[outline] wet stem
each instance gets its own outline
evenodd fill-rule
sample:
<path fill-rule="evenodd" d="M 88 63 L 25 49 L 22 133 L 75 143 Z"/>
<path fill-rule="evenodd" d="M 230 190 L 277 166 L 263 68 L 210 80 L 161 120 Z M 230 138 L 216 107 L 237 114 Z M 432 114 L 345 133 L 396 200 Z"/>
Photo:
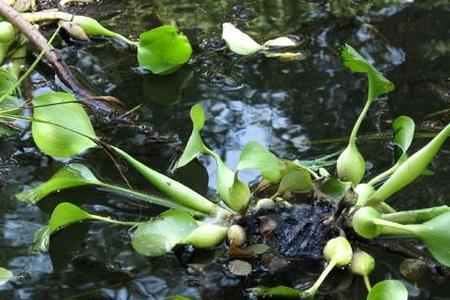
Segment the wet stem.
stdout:
<path fill-rule="evenodd" d="M 415 235 L 416 231 L 412 228 L 409 226 L 401 224 L 376 218 L 373 220 L 373 224 L 385 227 L 385 233 L 390 233 L 391 229 L 393 234 L 399 234 L 399 232 L 403 232 L 403 233 Z"/>
<path fill-rule="evenodd" d="M 364 283 L 369 293 L 371 290 L 371 285 L 370 280 L 368 275 L 364 275 L 363 277 Z"/>
<path fill-rule="evenodd" d="M 302 293 L 302 297 L 303 295 L 305 297 L 314 295 L 322 284 L 323 282 L 336 265 L 336 260 L 332 259 L 329 263 L 325 269 L 313 285 L 307 290 Z"/>
<path fill-rule="evenodd" d="M 100 186 L 107 190 L 114 191 L 118 193 L 124 194 L 133 198 L 137 199 L 153 204 L 159 205 L 165 207 L 176 209 L 191 214 L 195 216 L 207 216 L 203 213 L 184 206 L 174 202 L 172 200 L 159 197 L 160 196 L 151 195 L 143 193 L 111 184 L 102 183 Z"/>

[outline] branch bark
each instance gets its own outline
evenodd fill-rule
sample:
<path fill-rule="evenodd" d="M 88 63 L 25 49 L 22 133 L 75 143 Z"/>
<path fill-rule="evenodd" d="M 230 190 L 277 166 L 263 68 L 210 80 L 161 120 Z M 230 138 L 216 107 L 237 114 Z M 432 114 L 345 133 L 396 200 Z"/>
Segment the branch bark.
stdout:
<path fill-rule="evenodd" d="M 4 1 L 0 0 L 0 14 L 4 17 L 27 37 L 30 42 L 34 44 L 39 51 L 46 50 L 45 57 L 52 66 L 60 80 L 79 97 L 90 100 L 88 104 L 97 110 L 100 110 L 108 113 L 113 111 L 112 107 L 106 103 L 95 99 L 99 97 L 94 97 L 91 93 L 82 88 L 73 74 L 52 45 L 49 46 L 46 38 L 17 12 L 15 9 L 10 6 Z"/>

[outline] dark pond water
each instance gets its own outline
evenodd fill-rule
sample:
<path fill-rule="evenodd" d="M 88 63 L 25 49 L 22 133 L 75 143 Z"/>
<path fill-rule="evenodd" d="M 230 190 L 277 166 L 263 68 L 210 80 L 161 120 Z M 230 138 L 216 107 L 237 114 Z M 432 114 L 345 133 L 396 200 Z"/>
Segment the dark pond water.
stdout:
<path fill-rule="evenodd" d="M 360 132 L 369 137 L 380 134 L 380 138 L 361 138 L 361 149 L 369 161 L 369 177 L 391 165 L 394 154 L 388 139 L 391 121 L 397 116 L 404 114 L 414 117 L 420 132 L 434 132 L 449 120 L 449 113 L 428 117 L 431 113 L 448 108 L 450 101 L 450 2 L 445 0 L 324 1 L 276 0 L 266 1 L 106 0 L 80 9 L 82 13 L 95 16 L 105 24 L 124 34 L 133 36 L 162 23 L 176 23 L 192 41 L 195 54 L 189 66 L 174 75 L 161 78 L 137 74 L 134 54 L 119 44 L 104 40 L 84 44 L 62 43 L 64 57 L 86 84 L 99 93 L 116 95 L 130 107 L 141 104 L 141 121 L 151 124 L 155 132 L 172 141 L 186 141 L 191 129 L 188 113 L 192 104 L 201 103 L 209 118 L 204 133 L 206 141 L 231 166 L 235 165 L 241 148 L 247 141 L 256 140 L 282 157 L 307 159 L 340 150 L 344 145 L 339 138 L 347 136 L 364 103 L 366 83 L 363 77 L 351 74 L 343 68 L 338 57 L 338 50 L 345 42 L 353 45 L 391 79 L 397 87 L 396 91 L 374 104 Z M 199 299 L 246 299 L 252 296 L 239 289 L 240 281 L 218 267 L 206 269 L 202 275 L 186 265 L 187 259 L 179 253 L 156 259 L 143 258 L 131 249 L 128 231 L 122 227 L 94 223 L 74 226 L 54 237 L 49 254 L 34 254 L 31 250 L 34 232 L 48 220 L 48 215 L 59 201 L 72 201 L 93 212 L 121 219 L 141 220 L 158 213 L 159 209 L 147 206 L 139 207 L 123 198 L 91 189 L 76 189 L 50 197 L 39 206 L 28 206 L 15 200 L 14 194 L 46 180 L 64 163 L 41 156 L 34 147 L 26 130 L 19 138 L 13 137 L 0 141 L 0 250 L 0 265 L 25 275 L 26 280 L 13 282 L 0 287 L 0 299 L 160 299 L 179 294 Z M 305 40 L 302 49 L 309 57 L 304 61 L 287 62 L 261 57 L 241 58 L 226 51 L 220 37 L 222 23 L 231 21 L 260 41 L 286 34 L 298 35 Z M 450 203 L 450 146 L 446 145 L 431 166 L 435 176 L 422 178 L 413 186 L 396 196 L 392 204 L 399 208 L 417 208 Z M 111 142 L 128 150 L 142 160 L 162 171 L 167 171 L 178 146 L 156 143 L 149 134 L 114 126 L 100 130 Z M 373 249 L 378 263 L 373 282 L 386 278 L 399 278 L 407 285 L 412 299 L 450 299 L 449 281 L 429 272 L 417 282 L 406 279 L 399 272 L 400 256 Z M 214 194 L 214 168 L 212 162 L 204 161 L 211 178 L 198 163 L 175 175 L 178 179 L 204 193 Z M 316 297 L 320 299 L 363 299 L 365 294 L 361 281 L 338 271 L 331 293 Z M 121 183 L 121 179 L 107 157 L 98 150 L 77 159 L 92 167 L 102 179 Z M 293 274 L 281 273 L 270 280 L 272 285 L 293 282 L 301 286 L 317 276 L 319 269 L 299 269 Z M 36 89 L 52 84 L 52 78 L 44 69 L 33 77 Z M 135 188 L 152 191 L 134 172 L 126 172 Z M 193 261 L 199 263 L 213 254 L 200 252 Z M 255 180 L 255 173 L 244 173 L 246 180 Z M 419 138 L 414 145 L 416 149 L 426 141 Z"/>

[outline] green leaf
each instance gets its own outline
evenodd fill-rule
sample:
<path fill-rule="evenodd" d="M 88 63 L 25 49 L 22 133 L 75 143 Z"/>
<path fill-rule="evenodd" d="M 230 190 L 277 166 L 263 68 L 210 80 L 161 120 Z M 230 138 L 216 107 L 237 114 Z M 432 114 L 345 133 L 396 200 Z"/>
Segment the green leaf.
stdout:
<path fill-rule="evenodd" d="M 229 204 L 232 209 L 241 213 L 244 213 L 249 201 L 250 197 L 251 194 L 250 189 L 247 184 L 243 183 L 238 177 L 238 176 L 237 172 L 234 178 L 234 181 L 229 193 Z"/>
<path fill-rule="evenodd" d="M 194 229 L 198 227 L 197 223 L 193 217 L 186 213 L 174 210 L 170 210 L 163 213 L 156 218 L 140 225 L 138 227 L 134 233 L 132 240 L 132 247 L 139 253 L 146 256 L 161 256 L 171 251 L 174 246 L 182 242 Z"/>
<path fill-rule="evenodd" d="M 429 250 L 435 259 L 445 266 L 450 267 L 450 236 L 449 232 L 450 224 L 450 212 L 443 214 L 436 217 L 431 220 L 419 225 L 406 225 L 413 227 L 416 233 L 427 246 Z"/>
<path fill-rule="evenodd" d="M 32 126 L 32 133 L 34 141 L 41 151 L 51 156 L 58 157 L 71 157 L 97 145 L 94 141 L 97 137 L 94 131 L 88 116 L 81 104 L 72 102 L 76 101 L 75 97 L 67 93 L 55 92 L 50 92 L 37 97 L 33 100 L 34 110 Z"/>
<path fill-rule="evenodd" d="M 13 74 L 3 68 L 0 68 L 0 99 L 13 87 L 17 80 L 14 76 Z"/>
<path fill-rule="evenodd" d="M 211 156 L 215 159 L 217 166 L 217 189 L 220 196 L 231 208 L 237 211 L 242 211 L 246 206 L 248 202 L 250 194 L 249 190 L 247 192 L 242 182 L 238 178 L 234 171 L 224 164 L 220 156 L 215 153 L 206 146 L 201 138 L 200 134 L 205 122 L 205 115 L 203 110 L 199 104 L 192 106 L 190 114 L 193 125 L 193 129 L 192 132 L 182 156 L 175 165 L 175 169 L 185 166 L 199 155 L 204 154 Z"/>
<path fill-rule="evenodd" d="M 325 178 L 315 183 L 317 190 L 326 195 L 326 198 L 331 199 L 340 200 L 344 197 L 351 186 L 351 182 L 344 182 L 340 180 L 333 178 Z"/>
<path fill-rule="evenodd" d="M 4 268 L 0 267 L 0 286 L 5 284 L 10 280 L 14 278 L 14 276 L 12 272 Z"/>
<path fill-rule="evenodd" d="M 394 172 L 390 178 L 370 197 L 367 204 L 373 206 L 386 200 L 395 193 L 410 184 L 425 171 L 428 165 L 432 160 L 446 140 L 450 134 L 450 123 L 444 129 L 423 147 L 404 161 Z"/>
<path fill-rule="evenodd" d="M 58 205 L 54 210 L 50 218 L 49 223 L 49 235 L 65 227 L 74 223 L 81 222 L 81 221 L 93 219 L 91 215 L 83 210 L 77 206 L 67 202 L 63 202 Z"/>
<path fill-rule="evenodd" d="M 405 286 L 400 281 L 396 280 L 385 280 L 376 284 L 370 291 L 367 297 L 367 300 L 408 300 L 408 292 Z"/>
<path fill-rule="evenodd" d="M 296 289 L 284 286 L 278 286 L 270 288 L 260 287 L 251 289 L 256 295 L 264 298 L 266 297 L 271 298 L 275 297 L 282 298 L 297 298 L 297 299 L 303 294 L 297 290 Z"/>
<path fill-rule="evenodd" d="M 16 198 L 29 204 L 35 203 L 50 194 L 60 190 L 79 186 L 90 185 L 100 185 L 102 184 L 86 166 L 76 163 L 67 165 L 61 169 L 46 182 L 34 188 L 25 191 L 16 195 Z"/>
<path fill-rule="evenodd" d="M 394 132 L 394 143 L 401 149 L 403 154 L 406 153 L 410 146 L 414 137 L 415 125 L 414 120 L 407 116 L 398 116 L 394 121 L 392 125 Z"/>
<path fill-rule="evenodd" d="M 238 204 L 232 204 L 231 193 L 232 189 L 236 182 L 237 187 L 235 187 L 239 190 L 240 184 L 235 181 L 239 181 L 239 180 L 233 171 L 227 166 L 226 166 L 218 155 L 214 153 L 210 153 L 216 161 L 217 167 L 217 189 L 220 196 L 232 209 L 239 211 L 242 207 Z"/>
<path fill-rule="evenodd" d="M 366 73 L 369 79 L 369 100 L 372 101 L 379 97 L 380 95 L 385 94 L 391 91 L 395 88 L 393 83 L 386 78 L 377 70 L 370 64 L 366 60 L 363 56 L 357 52 L 354 48 L 347 44 L 346 44 L 343 49 L 341 53 L 341 57 L 343 61 L 345 66 L 349 68 L 352 72 Z"/>
<path fill-rule="evenodd" d="M 38 252 L 47 252 L 49 248 L 50 236 L 50 230 L 48 225 L 45 225 L 36 231 L 34 236 L 33 243 L 32 251 L 37 253 Z"/>
<path fill-rule="evenodd" d="M 190 58 L 192 53 L 192 49 L 188 38 L 180 32 L 175 26 L 169 25 L 164 25 L 141 34 L 138 46 L 138 60 L 139 66 L 149 70 L 153 73 L 159 75 L 171 74 L 185 64 Z"/>
<path fill-rule="evenodd" d="M 288 161 L 284 161 L 285 167 L 284 165 L 282 176 L 277 192 L 278 195 L 283 193 L 287 191 L 298 192 L 298 193 L 303 192 L 307 192 L 311 190 L 313 186 L 312 182 L 311 175 L 307 169 L 302 167 L 295 163 Z"/>
<path fill-rule="evenodd" d="M 254 40 L 249 36 L 235 27 L 235 26 L 230 23 L 224 23 L 222 27 L 223 27 L 222 37 L 226 42 L 231 51 L 241 55 L 251 55 L 257 52 L 263 48 L 263 47 Z"/>
<path fill-rule="evenodd" d="M 253 141 L 247 143 L 244 147 L 240 155 L 239 162 L 236 170 L 251 169 L 255 169 L 260 172 L 263 177 L 271 182 L 276 182 L 281 179 L 281 175 L 282 165 L 279 159 L 272 153 L 266 149 L 258 143 Z"/>
<path fill-rule="evenodd" d="M 193 129 L 184 151 L 182 155 L 175 165 L 175 169 L 181 168 L 186 165 L 194 159 L 199 155 L 203 153 L 208 153 L 210 150 L 205 146 L 201 137 L 200 132 L 203 128 L 205 121 L 205 115 L 203 110 L 200 105 L 196 104 L 191 108 L 190 113 L 191 120 L 193 125 Z"/>

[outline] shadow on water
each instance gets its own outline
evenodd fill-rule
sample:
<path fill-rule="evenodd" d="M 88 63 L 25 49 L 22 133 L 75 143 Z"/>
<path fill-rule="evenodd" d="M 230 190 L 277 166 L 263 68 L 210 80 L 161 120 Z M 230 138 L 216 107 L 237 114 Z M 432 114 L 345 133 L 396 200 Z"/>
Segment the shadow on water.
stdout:
<path fill-rule="evenodd" d="M 189 107 L 200 102 L 209 117 L 204 132 L 205 140 L 231 166 L 236 165 L 239 153 L 246 141 L 256 140 L 282 157 L 306 159 L 340 150 L 342 143 L 311 143 L 319 140 L 347 136 L 363 105 L 366 83 L 363 77 L 350 73 L 341 66 L 337 51 L 346 41 L 359 50 L 396 84 L 396 91 L 373 106 L 362 128 L 363 135 L 389 132 L 391 120 L 402 114 L 413 116 L 421 131 L 428 132 L 449 121 L 449 113 L 429 118 L 430 113 L 448 108 L 450 102 L 449 55 L 450 8 L 447 1 L 381 0 L 377 1 L 323 0 L 311 1 L 289 0 L 280 1 L 166 0 L 109 0 L 75 9 L 94 16 L 117 31 L 131 36 L 163 23 L 175 23 L 190 37 L 195 54 L 190 64 L 175 74 L 162 78 L 137 73 L 133 53 L 115 42 L 102 40 L 81 44 L 62 41 L 64 58 L 87 84 L 102 94 L 112 94 L 122 99 L 131 107 L 141 104 L 141 119 L 150 123 L 156 131 L 172 140 L 185 142 L 190 132 Z M 27 280 L 10 283 L 0 287 L 0 299 L 159 299 L 178 294 L 200 299 L 246 299 L 250 296 L 240 289 L 248 283 L 229 274 L 218 261 L 199 272 L 189 260 L 204 260 L 214 254 L 181 249 L 163 258 L 148 259 L 137 254 L 130 247 L 130 233 L 123 227 L 92 223 L 74 226 L 56 235 L 49 254 L 32 254 L 31 249 L 34 232 L 47 221 L 49 213 L 57 201 L 68 200 L 81 204 L 90 211 L 126 220 L 144 219 L 159 212 L 156 208 L 136 205 L 119 197 L 91 189 L 77 189 L 64 192 L 45 200 L 41 206 L 27 206 L 15 200 L 14 194 L 49 178 L 62 164 L 38 153 L 26 131 L 20 140 L 13 137 L 0 141 L 0 194 L 0 265 L 30 276 Z M 230 20 L 259 41 L 287 34 L 299 35 L 304 40 L 302 50 L 309 55 L 304 61 L 283 62 L 258 56 L 244 58 L 231 54 L 220 39 L 221 24 Z M 400 208 L 414 208 L 448 204 L 450 197 L 448 182 L 450 176 L 449 149 L 446 145 L 431 167 L 436 175 L 423 178 L 394 198 L 393 204 Z M 168 170 L 175 154 L 174 148 L 149 141 L 148 134 L 120 128 L 105 128 L 102 132 L 114 143 L 123 147 L 145 162 L 162 171 Z M 432 274 L 424 275 L 417 285 L 399 274 L 400 256 L 373 249 L 378 265 L 373 281 L 389 277 L 401 278 L 407 285 L 412 299 L 450 299 L 448 282 Z M 330 294 L 320 295 L 316 299 L 363 299 L 364 286 L 345 272 L 337 272 L 329 282 Z M 363 141 L 361 149 L 369 160 L 369 177 L 392 164 L 393 150 L 387 139 Z M 202 193 L 214 193 L 214 163 L 202 160 L 210 177 L 197 162 L 175 176 Z M 309 284 L 321 266 L 299 263 L 277 273 L 272 283 L 294 282 L 300 286 Z M 95 151 L 82 158 L 101 176 L 110 181 L 121 182 L 120 176 L 103 153 Z M 149 190 L 148 184 L 130 171 L 128 175 L 136 189 Z M 255 173 L 248 172 L 243 175 L 249 181 L 255 179 Z M 38 87 L 43 79 L 37 75 L 32 79 Z M 416 142 L 416 150 L 424 140 Z"/>

